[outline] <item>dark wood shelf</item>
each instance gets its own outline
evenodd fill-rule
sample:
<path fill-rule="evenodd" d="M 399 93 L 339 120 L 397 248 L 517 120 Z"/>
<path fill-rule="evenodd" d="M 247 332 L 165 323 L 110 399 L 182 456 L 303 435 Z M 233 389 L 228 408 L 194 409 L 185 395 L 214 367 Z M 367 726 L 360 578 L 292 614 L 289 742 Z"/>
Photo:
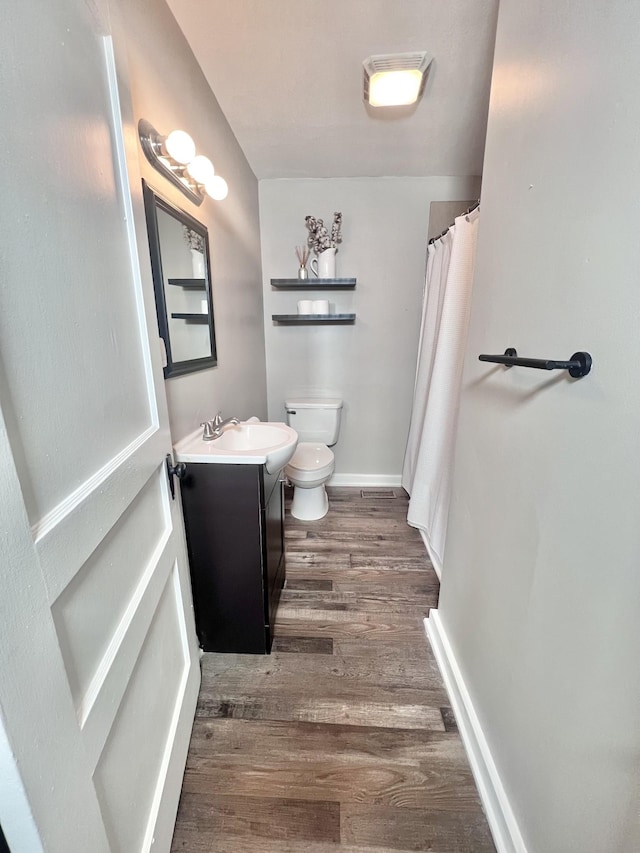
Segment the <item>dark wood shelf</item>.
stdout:
<path fill-rule="evenodd" d="M 177 319 L 182 319 L 188 322 L 203 324 L 207 324 L 209 321 L 209 314 L 195 313 L 172 313 L 170 318 Z"/>
<path fill-rule="evenodd" d="M 328 315 L 314 314 L 284 314 L 282 315 L 272 315 L 272 319 L 274 323 L 284 325 L 333 324 L 355 324 L 356 314 L 332 314 Z"/>
<path fill-rule="evenodd" d="M 178 286 L 187 289 L 191 289 L 206 290 L 206 280 L 203 278 L 168 278 L 168 285 Z"/>
<path fill-rule="evenodd" d="M 327 279 L 311 278 L 303 280 L 297 278 L 285 279 L 271 279 L 271 287 L 278 289 L 305 290 L 340 290 L 355 289 L 356 285 L 356 278 L 343 278 Z"/>

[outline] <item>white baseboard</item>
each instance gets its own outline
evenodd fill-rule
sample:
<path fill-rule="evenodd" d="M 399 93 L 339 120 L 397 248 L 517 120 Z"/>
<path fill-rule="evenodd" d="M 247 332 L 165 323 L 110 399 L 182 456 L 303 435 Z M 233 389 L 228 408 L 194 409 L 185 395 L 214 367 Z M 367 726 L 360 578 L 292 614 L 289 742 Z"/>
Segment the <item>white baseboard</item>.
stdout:
<path fill-rule="evenodd" d="M 526 847 L 476 712 L 437 609 L 432 609 L 428 618 L 424 620 L 425 629 L 443 678 L 462 738 L 498 853 L 527 853 Z"/>
<path fill-rule="evenodd" d="M 401 475 L 366 474 L 350 473 L 344 473 L 342 474 L 334 474 L 328 482 L 328 486 L 357 487 L 401 487 Z"/>
<path fill-rule="evenodd" d="M 426 532 L 420 528 L 416 528 L 421 536 L 430 560 L 432 564 L 439 581 L 442 579 L 442 565 L 439 559 L 433 553 L 428 540 Z"/>

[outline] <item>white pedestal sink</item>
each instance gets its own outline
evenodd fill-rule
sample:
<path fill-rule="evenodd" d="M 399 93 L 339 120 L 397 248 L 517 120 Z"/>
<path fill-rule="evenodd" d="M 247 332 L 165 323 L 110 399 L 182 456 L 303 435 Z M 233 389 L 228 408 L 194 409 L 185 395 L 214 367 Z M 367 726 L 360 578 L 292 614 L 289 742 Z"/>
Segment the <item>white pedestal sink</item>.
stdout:
<path fill-rule="evenodd" d="M 174 447 L 176 461 L 183 462 L 225 464 L 264 464 L 268 473 L 272 474 L 283 468 L 294 454 L 298 441 L 298 433 L 285 423 L 251 421 L 227 425 L 219 438 L 207 441 L 203 441 L 201 428 L 179 441 Z"/>

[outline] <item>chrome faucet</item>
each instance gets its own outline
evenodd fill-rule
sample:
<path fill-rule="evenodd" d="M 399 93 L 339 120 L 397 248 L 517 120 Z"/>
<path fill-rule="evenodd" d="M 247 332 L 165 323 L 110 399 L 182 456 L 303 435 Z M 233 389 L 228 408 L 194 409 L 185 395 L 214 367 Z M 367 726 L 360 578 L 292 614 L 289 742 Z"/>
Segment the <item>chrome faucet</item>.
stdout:
<path fill-rule="evenodd" d="M 238 418 L 234 417 L 223 419 L 220 410 L 213 419 L 200 423 L 204 427 L 203 440 L 207 441 L 214 440 L 222 435 L 223 429 L 226 426 L 230 424 L 239 424 L 240 422 Z"/>
<path fill-rule="evenodd" d="M 212 420 L 206 421 L 200 424 L 204 429 L 202 437 L 204 441 L 209 441 L 214 439 L 219 436 L 217 436 L 214 430 L 213 421 Z"/>

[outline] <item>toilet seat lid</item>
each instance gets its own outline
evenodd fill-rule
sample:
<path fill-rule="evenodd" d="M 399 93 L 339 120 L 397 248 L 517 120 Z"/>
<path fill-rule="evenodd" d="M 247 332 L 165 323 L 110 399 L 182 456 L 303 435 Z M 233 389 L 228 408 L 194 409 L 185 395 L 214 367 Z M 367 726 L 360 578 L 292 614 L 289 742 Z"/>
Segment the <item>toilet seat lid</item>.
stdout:
<path fill-rule="evenodd" d="M 287 464 L 292 468 L 304 471 L 316 470 L 331 464 L 334 459 L 334 454 L 325 444 L 313 442 L 302 442 L 298 444 L 293 456 Z"/>

